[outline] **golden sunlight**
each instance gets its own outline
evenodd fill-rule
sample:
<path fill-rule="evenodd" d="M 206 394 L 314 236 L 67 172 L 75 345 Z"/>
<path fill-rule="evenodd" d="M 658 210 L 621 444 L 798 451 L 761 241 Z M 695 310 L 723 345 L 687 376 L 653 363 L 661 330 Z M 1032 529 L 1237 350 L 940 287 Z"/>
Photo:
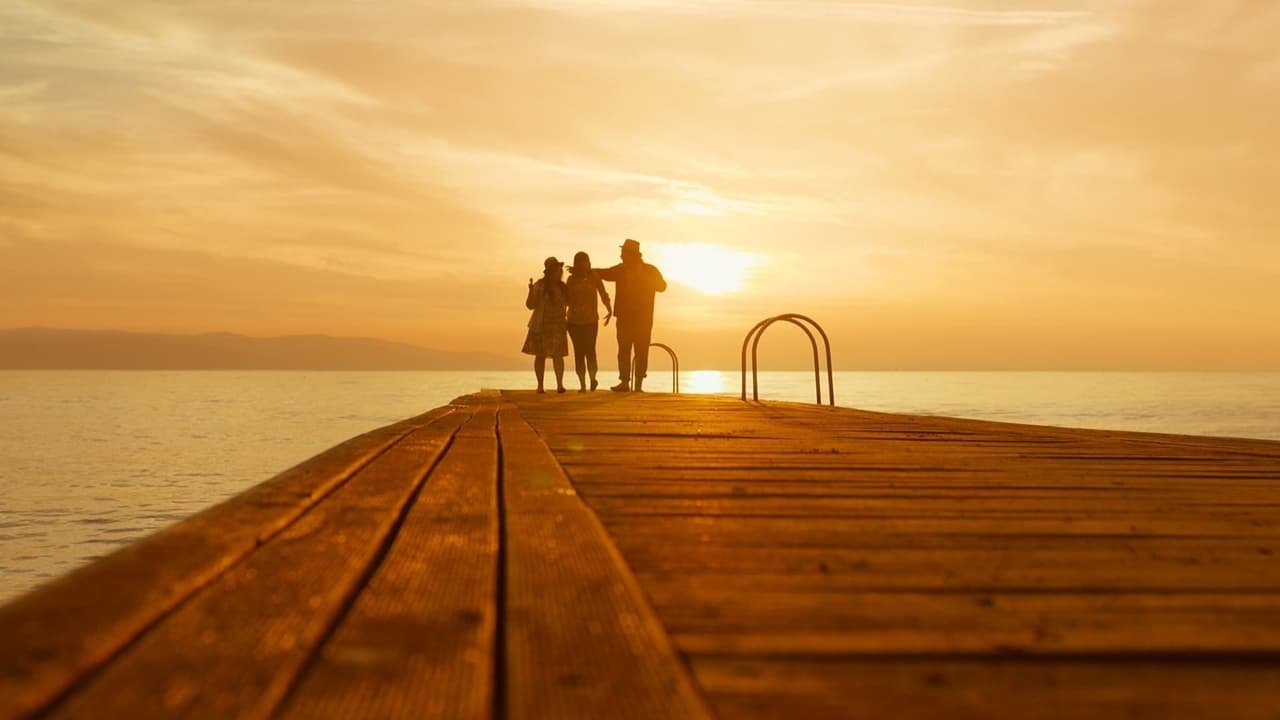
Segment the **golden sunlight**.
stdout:
<path fill-rule="evenodd" d="M 696 370 L 684 374 L 681 391 L 696 394 L 715 394 L 725 392 L 724 374 L 715 370 Z"/>
<path fill-rule="evenodd" d="M 763 260 L 759 255 L 731 249 L 722 246 L 702 243 L 685 244 L 662 244 L 655 247 L 654 260 L 668 281 L 675 282 L 709 295 L 719 295 L 742 291 L 751 270 Z"/>

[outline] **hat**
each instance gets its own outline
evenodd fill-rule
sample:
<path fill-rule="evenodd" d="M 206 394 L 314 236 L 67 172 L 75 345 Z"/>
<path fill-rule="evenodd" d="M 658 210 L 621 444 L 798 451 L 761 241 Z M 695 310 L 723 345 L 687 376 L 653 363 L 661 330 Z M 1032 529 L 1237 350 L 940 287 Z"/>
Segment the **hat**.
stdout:
<path fill-rule="evenodd" d="M 549 271 L 555 269 L 563 268 L 563 263 L 559 261 L 553 256 L 547 258 L 544 262 L 544 271 Z"/>
<path fill-rule="evenodd" d="M 634 252 L 639 253 L 640 249 L 640 245 L 638 241 L 629 238 L 623 241 L 625 242 L 620 247 L 625 251 L 629 250 Z"/>

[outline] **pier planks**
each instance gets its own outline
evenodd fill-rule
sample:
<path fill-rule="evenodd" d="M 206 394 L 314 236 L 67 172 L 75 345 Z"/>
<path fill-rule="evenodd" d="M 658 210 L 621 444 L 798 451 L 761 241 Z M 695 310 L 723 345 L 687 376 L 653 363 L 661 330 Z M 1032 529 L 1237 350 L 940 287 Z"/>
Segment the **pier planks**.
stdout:
<path fill-rule="evenodd" d="M 685 669 L 632 574 L 609 541 L 599 522 L 578 496 L 549 450 L 513 408 L 502 413 L 503 483 L 505 498 L 506 573 L 505 610 L 507 718 L 610 718 L 644 720 L 651 718 L 701 718 L 709 716 Z"/>
<path fill-rule="evenodd" d="M 1280 443 L 1049 428 L 689 396 L 595 394 L 569 397 L 488 391 L 350 441 L 238 497 L 0 608 L 0 717 L 763 717 L 1280 717 Z"/>
<path fill-rule="evenodd" d="M 410 432 L 451 414 L 451 408 L 440 408 L 420 417 L 366 433 L 341 444 L 221 504 L 144 539 L 0 608 L 0 717 L 21 716 L 47 707 L 165 616 L 295 520 Z"/>
<path fill-rule="evenodd" d="M 447 455 L 431 473 L 386 556 L 292 694 L 283 717 L 486 718 L 493 716 L 497 578 L 498 574 L 498 456 L 496 404 L 480 407 L 455 437 Z"/>
<path fill-rule="evenodd" d="M 293 679 L 363 584 L 364 578 L 428 471 L 442 455 L 465 415 L 456 412 L 408 435 L 278 535 L 229 570 L 197 596 L 166 617 L 54 710 L 51 718 L 129 717 L 140 708 L 152 707 L 157 714 L 190 718 L 269 717 L 292 684 Z"/>
<path fill-rule="evenodd" d="M 590 398 L 569 412 L 540 396 L 512 394 L 522 413 L 543 436 L 634 572 L 713 707 L 721 717 L 1280 717 L 1280 445 L 1275 443 L 1090 431 L 671 396 Z"/>

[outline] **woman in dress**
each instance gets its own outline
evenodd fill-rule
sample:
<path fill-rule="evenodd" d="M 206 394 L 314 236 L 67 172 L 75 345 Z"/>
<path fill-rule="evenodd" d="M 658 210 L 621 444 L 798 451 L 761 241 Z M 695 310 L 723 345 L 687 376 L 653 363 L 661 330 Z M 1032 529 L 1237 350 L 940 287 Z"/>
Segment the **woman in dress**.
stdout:
<path fill-rule="evenodd" d="M 601 279 L 592 269 L 588 254 L 581 251 L 575 254 L 567 285 L 569 302 L 567 329 L 573 343 L 576 373 L 580 384 L 580 392 L 587 392 L 586 378 L 589 372 L 591 392 L 598 388 L 597 372 L 598 366 L 596 349 L 599 324 L 597 296 L 602 300 L 607 313 L 603 324 L 607 326 L 612 316 L 612 307 L 610 298 Z"/>
<path fill-rule="evenodd" d="M 545 259 L 543 277 L 536 282 L 530 279 L 526 305 L 532 312 L 522 352 L 535 357 L 534 366 L 538 392 L 543 394 L 546 357 L 552 357 L 558 393 L 566 392 L 563 382 L 564 359 L 568 352 L 566 317 L 568 302 L 568 289 L 563 280 L 563 264 L 554 257 Z"/>

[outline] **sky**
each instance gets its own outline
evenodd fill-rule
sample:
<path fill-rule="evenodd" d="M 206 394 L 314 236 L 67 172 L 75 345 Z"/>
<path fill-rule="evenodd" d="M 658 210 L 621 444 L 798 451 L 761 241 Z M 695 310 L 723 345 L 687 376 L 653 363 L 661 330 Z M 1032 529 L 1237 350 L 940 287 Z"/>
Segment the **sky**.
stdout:
<path fill-rule="evenodd" d="M 659 301 L 654 339 L 677 347 L 684 367 L 735 367 L 742 336 L 758 319 L 780 312 L 809 313 L 831 334 L 838 369 L 1280 369 L 1280 4 L 1270 0 L 607 0 L 200 0 L 6 0 L 0 6 L 0 327 L 42 326 L 189 333 L 227 331 L 255 335 L 314 333 L 376 337 L 440 348 L 517 354 L 524 336 L 524 289 L 546 258 L 586 250 L 598 265 L 614 264 L 622 239 L 632 237 L 672 282 Z M 766 358 L 783 366 L 798 360 L 799 330 L 780 326 L 764 342 Z M 613 355 L 612 332 L 601 334 L 601 357 Z"/>

